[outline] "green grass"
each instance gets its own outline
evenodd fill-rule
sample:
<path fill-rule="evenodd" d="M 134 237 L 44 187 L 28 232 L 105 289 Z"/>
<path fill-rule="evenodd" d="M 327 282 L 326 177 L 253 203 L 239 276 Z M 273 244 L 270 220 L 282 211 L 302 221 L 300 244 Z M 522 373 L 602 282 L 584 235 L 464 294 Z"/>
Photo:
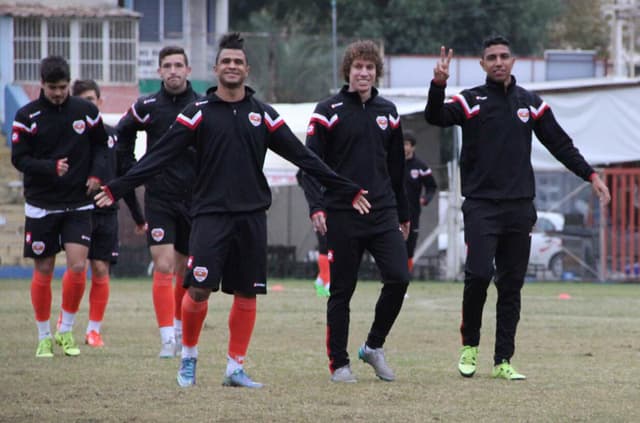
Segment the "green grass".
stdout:
<path fill-rule="evenodd" d="M 528 283 L 523 290 L 523 308 L 513 365 L 529 379 L 516 383 L 491 379 L 495 309 L 495 290 L 491 288 L 485 312 L 478 373 L 471 379 L 460 378 L 456 369 L 459 346 L 459 323 L 462 283 L 414 283 L 385 348 L 390 365 L 395 369 L 398 380 L 389 384 L 376 379 L 371 368 L 357 360 L 357 349 L 367 335 L 380 284 L 360 282 L 352 302 L 350 350 L 359 383 L 347 386 L 330 383 L 325 348 L 325 300 L 315 296 L 311 281 L 270 281 L 270 287 L 280 283 L 285 289 L 258 299 L 258 318 L 247 360 L 246 370 L 254 379 L 267 385 L 261 391 L 221 387 L 227 344 L 227 318 L 231 297 L 218 293 L 211 296 L 208 316 L 199 344 L 198 384 L 190 389 L 178 389 L 175 380 L 179 360 L 158 360 L 159 338 L 151 303 L 151 283 L 147 280 L 114 280 L 103 333 L 106 347 L 100 351 L 81 345 L 82 354 L 76 358 L 64 357 L 56 346 L 54 359 L 35 359 L 37 336 L 29 295 L 29 281 L 0 281 L 0 319 L 3 337 L 0 343 L 1 397 L 0 422 L 50 421 L 55 422 L 203 422 L 501 422 L 639 422 L 638 397 L 640 390 L 640 285 Z M 87 319 L 87 291 L 74 330 L 77 340 L 82 339 Z M 54 281 L 54 317 L 60 308 L 60 281 Z M 560 300 L 559 293 L 569 293 L 572 299 Z"/>

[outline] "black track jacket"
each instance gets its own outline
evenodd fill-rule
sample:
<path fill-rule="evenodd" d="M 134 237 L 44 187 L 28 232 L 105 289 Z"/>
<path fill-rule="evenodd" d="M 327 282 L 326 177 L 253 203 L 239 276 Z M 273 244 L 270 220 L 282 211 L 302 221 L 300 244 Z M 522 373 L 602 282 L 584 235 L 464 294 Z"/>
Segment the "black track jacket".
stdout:
<path fill-rule="evenodd" d="M 425 195 L 424 197 L 425 205 L 430 203 L 437 190 L 437 184 L 431 170 L 427 164 L 415 156 L 405 162 L 405 184 L 409 206 L 411 225 L 411 230 L 415 230 L 419 229 L 421 208 L 422 207 L 421 198 L 422 191 L 424 186 Z"/>
<path fill-rule="evenodd" d="M 445 97 L 445 86 L 431 82 L 425 116 L 429 123 L 440 126 L 462 125 L 463 138 L 460 160 L 462 195 L 467 198 L 500 200 L 505 199 L 531 199 L 535 197 L 535 182 L 531 159 L 532 130 L 552 155 L 578 176 L 587 181 L 594 171 L 575 147 L 571 139 L 558 124 L 549 106 L 536 94 L 517 85 L 514 76 L 506 91 L 503 85 L 487 79 L 485 84 L 462 92 L 443 104 Z"/>
<path fill-rule="evenodd" d="M 373 86 L 371 97 L 363 104 L 357 92 L 348 92 L 348 87 L 344 86 L 339 93 L 317 104 L 307 130 L 306 144 L 336 172 L 352 180 L 368 191 L 367 198 L 371 204 L 371 210 L 375 211 L 390 208 L 397 208 L 399 221 L 403 223 L 409 221 L 408 205 L 404 185 L 404 168 L 405 164 L 402 132 L 399 115 L 394 104 L 378 95 L 377 89 Z M 348 204 L 341 202 L 335 194 L 327 191 L 322 196 L 319 188 L 306 193 L 309 203 L 311 215 L 319 211 L 348 209 Z M 312 180 L 307 183 L 318 183 Z"/>
<path fill-rule="evenodd" d="M 187 88 L 183 93 L 176 95 L 171 94 L 166 91 L 163 83 L 159 92 L 146 96 L 140 97 L 120 120 L 116 128 L 118 135 L 118 158 L 121 175 L 127 172 L 136 162 L 134 154 L 137 131 L 145 131 L 147 135 L 147 151 L 154 146 L 167 131 L 178 115 L 187 105 L 201 97 L 192 88 L 189 82 Z M 171 162 L 166 164 L 166 168 L 145 184 L 146 194 L 166 200 L 180 200 L 189 199 L 195 177 L 195 173 L 193 165 L 195 158 L 193 150 L 185 150 L 182 154 L 174 158 Z"/>
<path fill-rule="evenodd" d="M 181 112 L 169 130 L 126 175 L 109 183 L 106 190 L 115 199 L 161 170 L 177 156 L 191 146 L 196 150 L 195 170 L 197 175 L 194 187 L 191 208 L 192 216 L 211 213 L 234 213 L 266 210 L 271 205 L 271 193 L 262 170 L 267 148 L 287 159 L 318 179 L 330 189 L 335 190 L 347 205 L 357 196 L 361 188 L 348 180 L 336 174 L 298 140 L 275 110 L 270 106 L 253 97 L 253 90 L 247 86 L 244 100 L 232 103 L 221 100 L 216 94 L 216 86 L 207 91 L 207 98 L 192 103 Z"/>
<path fill-rule="evenodd" d="M 73 209 L 89 205 L 93 202 L 92 197 L 86 194 L 86 181 L 91 176 L 105 182 L 106 149 L 108 137 L 100 114 L 96 106 L 86 100 L 77 97 L 69 96 L 61 105 L 54 105 L 45 97 L 41 89 L 39 98 L 25 105 L 17 111 L 12 127 L 12 148 L 11 157 L 13 165 L 23 174 L 24 196 L 28 204 L 47 210 L 60 210 Z M 56 174 L 57 160 L 68 157 L 69 171 L 61 177 Z"/>

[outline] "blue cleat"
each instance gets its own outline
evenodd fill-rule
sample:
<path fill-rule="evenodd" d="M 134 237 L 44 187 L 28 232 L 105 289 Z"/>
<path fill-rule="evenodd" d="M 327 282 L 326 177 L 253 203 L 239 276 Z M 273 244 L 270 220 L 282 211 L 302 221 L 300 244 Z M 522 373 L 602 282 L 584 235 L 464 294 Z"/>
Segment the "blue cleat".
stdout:
<path fill-rule="evenodd" d="M 196 370 L 197 358 L 193 357 L 189 357 L 181 359 L 181 365 L 177 375 L 177 382 L 179 386 L 184 388 L 192 386 L 196 384 Z"/>
<path fill-rule="evenodd" d="M 255 382 L 245 373 L 243 369 L 238 369 L 229 376 L 225 376 L 222 383 L 223 386 L 239 387 L 254 388 L 262 388 L 264 384 Z"/>

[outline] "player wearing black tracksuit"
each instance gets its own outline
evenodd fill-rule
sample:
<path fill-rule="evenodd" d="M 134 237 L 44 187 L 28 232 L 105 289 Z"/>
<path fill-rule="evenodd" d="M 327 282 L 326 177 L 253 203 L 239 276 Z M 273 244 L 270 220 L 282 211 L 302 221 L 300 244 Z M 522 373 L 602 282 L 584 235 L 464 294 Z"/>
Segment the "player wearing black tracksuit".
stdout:
<path fill-rule="evenodd" d="M 327 236 L 331 269 L 331 286 L 327 309 L 327 345 L 331 372 L 335 375 L 337 369 L 347 369 L 350 362 L 347 348 L 349 329 L 349 305 L 356 286 L 360 263 L 365 249 L 372 254 L 381 273 L 383 286 L 375 311 L 375 316 L 365 345 L 373 349 L 381 349 L 401 308 L 409 280 L 407 265 L 407 253 L 398 224 L 409 221 L 408 205 L 403 182 L 404 168 L 403 138 L 399 115 L 394 104 L 378 95 L 376 88 L 372 86 L 370 98 L 363 103 L 358 92 L 350 90 L 346 84 L 339 93 L 319 103 L 316 107 L 307 130 L 307 146 L 317 154 L 336 172 L 356 182 L 368 191 L 367 197 L 371 204 L 371 214 L 361 216 L 348 209 L 348 205 L 340 202 L 334 193 L 314 190 L 307 193 L 310 200 L 310 214 L 326 213 Z M 382 375 L 387 380 L 393 380 L 394 376 L 390 373 Z"/>
<path fill-rule="evenodd" d="M 510 360 L 514 352 L 514 341 L 521 308 L 521 291 L 528 265 L 531 230 L 537 218 L 533 200 L 535 193 L 534 175 L 531 160 L 532 132 L 551 153 L 571 171 L 586 181 L 591 179 L 595 172 L 575 147 L 571 139 L 558 124 L 549 106 L 536 94 L 517 85 L 512 75 L 509 85 L 487 78 L 485 84 L 463 91 L 445 103 L 445 84 L 431 83 L 425 117 L 429 123 L 440 126 L 461 125 L 463 136 L 460 163 L 462 194 L 465 198 L 463 205 L 465 239 L 468 249 L 466 264 L 461 331 L 463 346 L 475 346 L 479 344 L 483 310 L 488 285 L 494 276 L 498 293 L 496 334 L 494 360 L 495 365 Z"/>
<path fill-rule="evenodd" d="M 188 234 L 191 228 L 188 215 L 189 203 L 195 175 L 193 164 L 195 157 L 193 150 L 187 149 L 178 156 L 161 172 L 145 183 L 145 215 L 149 224 L 148 239 L 149 246 L 169 243 L 173 243 L 177 251 L 185 255 L 188 253 Z M 134 151 L 137 131 L 145 131 L 147 135 L 147 150 L 153 147 L 168 130 L 181 110 L 199 97 L 189 82 L 184 92 L 174 95 L 165 90 L 164 83 L 158 92 L 147 96 L 140 97 L 130 108 L 117 125 L 118 139 L 118 162 L 122 175 L 135 164 Z M 152 230 L 157 227 L 164 228 L 163 232 Z"/>
<path fill-rule="evenodd" d="M 431 203 L 437 189 L 437 185 L 431 169 L 426 163 L 413 154 L 411 158 L 405 160 L 405 185 L 409 207 L 410 220 L 411 224 L 410 229 L 410 233 L 406 241 L 409 265 L 409 271 L 413 270 L 413 257 L 416 244 L 419 233 L 421 208 Z M 422 194 L 424 188 L 424 197 Z M 405 143 L 407 138 L 405 135 Z"/>

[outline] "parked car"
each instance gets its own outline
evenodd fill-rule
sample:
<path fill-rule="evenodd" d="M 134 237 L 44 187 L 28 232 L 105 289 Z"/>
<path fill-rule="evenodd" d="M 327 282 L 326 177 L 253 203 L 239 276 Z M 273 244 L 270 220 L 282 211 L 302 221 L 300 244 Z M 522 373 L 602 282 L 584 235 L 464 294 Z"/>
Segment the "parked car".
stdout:
<path fill-rule="evenodd" d="M 564 217 L 561 213 L 551 212 L 539 212 L 537 214 L 537 220 L 531 234 L 531 247 L 529 261 L 530 273 L 537 273 L 542 272 L 544 276 L 551 276 L 558 279 L 563 275 L 563 262 L 564 254 L 562 238 L 557 234 L 563 230 L 565 221 Z M 441 269 L 444 269 L 446 261 L 446 253 L 448 245 L 448 237 L 446 233 L 438 235 L 438 246 Z M 466 257 L 466 246 L 464 240 L 464 232 L 460 231 L 457 242 L 461 252 L 460 259 L 460 268 L 462 273 L 464 268 L 464 264 Z"/>

